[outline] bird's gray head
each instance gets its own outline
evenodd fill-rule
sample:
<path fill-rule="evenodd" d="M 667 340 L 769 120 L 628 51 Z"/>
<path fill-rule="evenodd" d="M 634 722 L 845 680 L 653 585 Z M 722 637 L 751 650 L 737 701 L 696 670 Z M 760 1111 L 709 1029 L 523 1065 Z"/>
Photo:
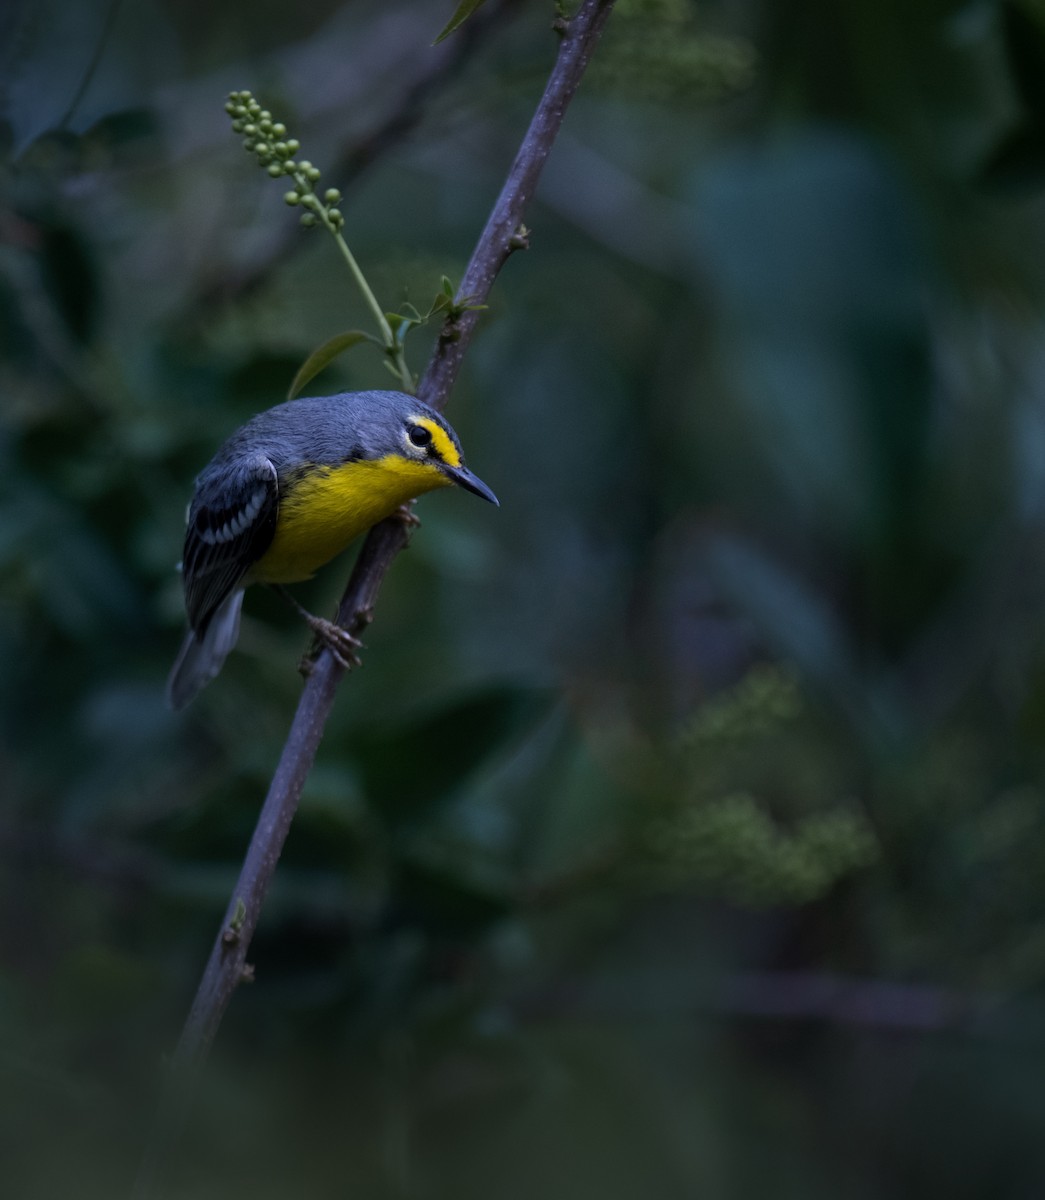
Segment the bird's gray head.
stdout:
<path fill-rule="evenodd" d="M 350 394 L 335 398 L 351 405 L 351 421 L 356 450 L 360 457 L 379 463 L 388 470 L 424 474 L 433 471 L 432 486 L 449 483 L 456 484 L 496 505 L 498 501 L 492 490 L 465 466 L 458 435 L 442 414 L 403 392 L 373 391 Z"/>

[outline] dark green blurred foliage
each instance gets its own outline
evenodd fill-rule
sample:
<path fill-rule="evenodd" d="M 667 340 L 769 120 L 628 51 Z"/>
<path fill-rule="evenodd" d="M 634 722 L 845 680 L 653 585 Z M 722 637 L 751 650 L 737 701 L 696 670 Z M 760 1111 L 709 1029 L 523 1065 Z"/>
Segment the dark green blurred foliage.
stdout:
<path fill-rule="evenodd" d="M 1032 1196 L 1041 1193 L 1045 955 L 1045 561 L 1045 217 L 1041 138 L 1045 11 L 1040 3 L 621 2 L 528 217 L 532 249 L 507 264 L 451 404 L 470 462 L 502 498 L 498 513 L 454 493 L 424 499 L 421 529 L 386 581 L 362 668 L 345 683 L 252 947 L 258 980 L 231 1007 L 173 1184 L 176 1196 L 454 1197 Z M 433 52 L 449 3 L 75 5 L 57 0 L 0 11 L 0 703 L 0 1122 L 5 1196 L 117 1196 L 128 1188 L 158 1083 L 231 888 L 295 704 L 304 632 L 274 596 L 249 594 L 241 644 L 219 679 L 177 720 L 163 709 L 162 688 L 183 624 L 175 566 L 192 476 L 244 417 L 279 400 L 310 349 L 367 319 L 329 242 L 309 234 L 227 129 L 226 92 L 247 86 L 286 116 L 344 199 L 347 236 L 384 304 L 428 309 L 444 274 L 458 280 L 552 61 L 551 6 L 527 0 L 412 109 L 410 85 L 497 5 L 492 0 Z M 310 390 L 387 386 L 378 357 L 356 349 L 325 369 Z M 340 562 L 299 590 L 303 603 L 329 611 L 348 568 Z M 430 329 L 410 335 L 418 370 Z"/>
<path fill-rule="evenodd" d="M 745 39 L 711 32 L 698 17 L 698 7 L 687 0 L 620 0 L 615 9 L 613 25 L 608 29 L 587 81 L 589 87 L 604 88 L 622 98 L 654 101 L 666 104 L 691 104 L 721 97 L 752 85 L 756 63 L 753 46 Z"/>

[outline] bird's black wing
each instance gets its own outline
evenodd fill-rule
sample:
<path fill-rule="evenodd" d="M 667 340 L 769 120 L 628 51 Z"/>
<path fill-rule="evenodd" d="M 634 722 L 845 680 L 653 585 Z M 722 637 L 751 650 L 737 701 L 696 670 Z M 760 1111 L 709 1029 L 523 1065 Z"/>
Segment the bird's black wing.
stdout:
<path fill-rule="evenodd" d="M 249 569 L 266 551 L 274 536 L 278 510 L 277 470 L 266 456 L 258 454 L 201 477 L 189 513 L 182 565 L 186 605 L 191 628 L 201 636 L 216 610 L 242 580 Z"/>

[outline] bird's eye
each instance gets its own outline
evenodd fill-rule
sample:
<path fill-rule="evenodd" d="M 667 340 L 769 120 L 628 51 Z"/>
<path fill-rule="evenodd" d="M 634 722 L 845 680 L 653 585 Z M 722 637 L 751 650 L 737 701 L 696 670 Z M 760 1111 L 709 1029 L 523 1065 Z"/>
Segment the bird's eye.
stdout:
<path fill-rule="evenodd" d="M 419 425 L 411 425 L 408 429 L 408 437 L 411 443 L 415 446 L 421 448 L 428 446 L 432 440 L 432 436 L 431 431 Z"/>

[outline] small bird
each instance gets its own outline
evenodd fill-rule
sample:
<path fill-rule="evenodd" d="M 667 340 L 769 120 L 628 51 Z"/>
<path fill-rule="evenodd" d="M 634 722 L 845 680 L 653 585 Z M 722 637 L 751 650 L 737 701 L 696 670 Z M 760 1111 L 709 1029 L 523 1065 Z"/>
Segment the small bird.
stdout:
<path fill-rule="evenodd" d="M 189 629 L 167 682 L 169 706 L 180 710 L 217 675 L 237 639 L 244 588 L 255 583 L 270 584 L 282 593 L 337 655 L 350 660 L 355 641 L 343 628 L 306 612 L 281 586 L 304 580 L 346 548 L 354 538 L 410 500 L 430 490 L 455 484 L 498 506 L 496 495 L 465 466 L 458 437 L 442 415 L 410 395 L 392 391 L 368 391 L 295 399 L 259 413 L 231 435 L 197 478 L 190 508 L 181 567 Z"/>

